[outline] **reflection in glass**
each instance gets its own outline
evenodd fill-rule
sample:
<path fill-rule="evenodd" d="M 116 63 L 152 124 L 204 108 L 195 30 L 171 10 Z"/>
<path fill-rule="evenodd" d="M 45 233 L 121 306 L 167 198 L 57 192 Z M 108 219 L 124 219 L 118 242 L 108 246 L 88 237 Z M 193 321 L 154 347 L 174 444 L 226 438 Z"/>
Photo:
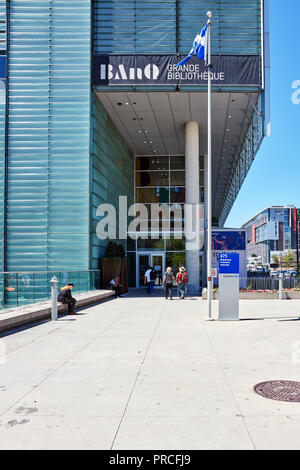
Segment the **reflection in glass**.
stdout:
<path fill-rule="evenodd" d="M 183 236 L 182 235 L 182 239 L 175 239 L 172 237 L 168 239 L 166 239 L 166 249 L 170 251 L 181 251 L 185 250 L 185 240 Z"/>
<path fill-rule="evenodd" d="M 175 187 L 171 188 L 170 189 L 170 202 L 173 203 L 177 202 L 180 203 L 184 203 L 185 201 L 185 188 Z"/>
<path fill-rule="evenodd" d="M 170 169 L 179 170 L 184 170 L 185 168 L 185 156 L 170 156 Z"/>
<path fill-rule="evenodd" d="M 170 175 L 170 185 L 173 186 L 185 186 L 185 172 L 183 171 L 172 171 Z"/>
<path fill-rule="evenodd" d="M 161 238 L 157 240 L 149 238 L 147 239 L 138 239 L 137 242 L 137 247 L 139 251 L 164 251 L 164 240 L 165 239 Z"/>
<path fill-rule="evenodd" d="M 204 187 L 200 187 L 200 203 L 204 203 Z"/>
<path fill-rule="evenodd" d="M 161 171 L 169 170 L 169 157 L 165 156 L 161 157 L 159 156 L 155 156 L 157 157 L 137 157 L 136 160 L 136 170 L 163 170 Z"/>
<path fill-rule="evenodd" d="M 186 253 L 184 252 L 167 252 L 166 255 L 166 267 L 171 267 L 173 272 L 176 276 L 179 271 L 179 268 L 183 266 L 184 267 L 185 267 L 186 261 Z M 176 283 L 176 281 L 174 281 L 174 286 Z"/>
<path fill-rule="evenodd" d="M 168 187 L 159 187 L 155 188 L 137 188 L 136 191 L 136 202 L 139 203 L 169 203 L 169 194 Z"/>
<path fill-rule="evenodd" d="M 199 168 L 203 170 L 204 168 L 204 156 L 200 156 L 199 159 Z"/>
<path fill-rule="evenodd" d="M 149 186 L 168 186 L 169 184 L 169 172 L 167 171 L 161 171 L 157 172 L 137 172 L 136 175 L 136 186 L 146 187 Z"/>

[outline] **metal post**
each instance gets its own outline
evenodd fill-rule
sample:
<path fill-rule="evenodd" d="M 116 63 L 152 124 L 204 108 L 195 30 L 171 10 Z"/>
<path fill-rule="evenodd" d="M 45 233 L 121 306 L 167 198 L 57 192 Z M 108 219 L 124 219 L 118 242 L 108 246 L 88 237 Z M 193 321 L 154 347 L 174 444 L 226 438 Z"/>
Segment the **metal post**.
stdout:
<path fill-rule="evenodd" d="M 283 300 L 283 275 L 284 274 L 280 273 L 279 278 L 279 300 Z"/>
<path fill-rule="evenodd" d="M 296 258 L 297 268 L 296 275 L 300 274 L 299 271 L 299 212 L 297 208 L 296 209 Z"/>
<path fill-rule="evenodd" d="M 51 284 L 51 317 L 52 321 L 56 321 L 57 319 L 57 287 L 58 281 L 56 277 L 57 276 L 53 276 L 50 282 Z"/>
<path fill-rule="evenodd" d="M 212 135 L 212 109 L 211 86 L 211 71 L 212 67 L 211 60 L 211 24 L 212 12 L 207 13 L 208 18 L 207 27 L 207 56 L 208 78 L 208 148 L 207 171 L 207 314 L 206 321 L 213 321 L 212 314 L 212 251 L 211 247 L 212 231 Z"/>

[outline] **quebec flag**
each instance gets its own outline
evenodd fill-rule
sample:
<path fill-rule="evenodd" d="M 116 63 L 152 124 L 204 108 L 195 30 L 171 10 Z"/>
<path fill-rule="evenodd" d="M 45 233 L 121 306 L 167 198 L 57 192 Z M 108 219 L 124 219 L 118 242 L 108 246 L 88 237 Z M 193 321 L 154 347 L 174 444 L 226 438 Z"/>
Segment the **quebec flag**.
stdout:
<path fill-rule="evenodd" d="M 183 65 L 189 61 L 195 53 L 196 53 L 199 59 L 202 60 L 206 60 L 207 54 L 207 32 L 208 26 L 206 25 L 195 38 L 193 44 L 193 46 L 190 52 L 187 57 L 177 64 L 177 68 Z"/>

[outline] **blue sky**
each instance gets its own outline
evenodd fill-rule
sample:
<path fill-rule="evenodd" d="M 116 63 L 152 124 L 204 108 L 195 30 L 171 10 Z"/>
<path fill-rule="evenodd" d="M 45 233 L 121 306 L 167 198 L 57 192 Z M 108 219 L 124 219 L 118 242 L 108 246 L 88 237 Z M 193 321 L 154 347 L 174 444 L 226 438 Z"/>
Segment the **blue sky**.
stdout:
<path fill-rule="evenodd" d="M 265 138 L 225 224 L 228 227 L 238 227 L 267 206 L 293 204 L 300 208 L 300 104 L 296 105 L 292 103 L 292 94 L 297 90 L 292 90 L 292 83 L 300 78 L 300 0 L 287 0 L 283 2 L 271 0 L 271 19 L 271 116 L 272 132 L 271 137 Z"/>

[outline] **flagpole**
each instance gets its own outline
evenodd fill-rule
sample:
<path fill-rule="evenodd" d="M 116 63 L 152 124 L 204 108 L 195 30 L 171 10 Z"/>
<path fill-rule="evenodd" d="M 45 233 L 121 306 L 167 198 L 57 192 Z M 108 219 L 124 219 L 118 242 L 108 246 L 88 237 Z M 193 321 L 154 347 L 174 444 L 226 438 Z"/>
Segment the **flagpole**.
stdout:
<path fill-rule="evenodd" d="M 207 174 L 207 314 L 206 321 L 213 321 L 212 314 L 212 249 L 211 245 L 212 241 L 212 102 L 211 79 L 211 71 L 212 67 L 211 60 L 211 23 L 212 13 L 208 11 L 207 15 L 208 19 L 207 24 L 207 56 L 208 78 L 208 136 L 207 134 L 208 142 Z"/>

